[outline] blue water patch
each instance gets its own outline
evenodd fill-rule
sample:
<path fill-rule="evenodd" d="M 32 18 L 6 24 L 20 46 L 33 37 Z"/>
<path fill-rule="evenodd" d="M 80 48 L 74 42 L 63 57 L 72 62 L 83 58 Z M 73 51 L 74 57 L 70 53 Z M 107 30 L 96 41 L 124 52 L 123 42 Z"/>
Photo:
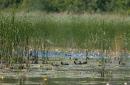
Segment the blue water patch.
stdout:
<path fill-rule="evenodd" d="M 52 51 L 31 51 L 31 56 L 45 57 L 70 57 L 79 58 L 87 56 L 86 55 L 86 53 L 78 53 L 74 52 L 76 53 L 72 52 L 74 53 L 68 52 L 64 52 L 60 51 L 62 52 Z"/>
<path fill-rule="evenodd" d="M 31 56 L 44 57 L 60 57 L 71 58 L 69 57 L 74 58 L 87 58 L 85 57 L 94 58 L 98 58 L 99 59 L 103 57 L 103 56 L 106 57 L 107 57 L 106 54 L 94 51 L 86 52 L 70 52 L 56 51 L 34 51 L 36 50 L 30 52 Z"/>

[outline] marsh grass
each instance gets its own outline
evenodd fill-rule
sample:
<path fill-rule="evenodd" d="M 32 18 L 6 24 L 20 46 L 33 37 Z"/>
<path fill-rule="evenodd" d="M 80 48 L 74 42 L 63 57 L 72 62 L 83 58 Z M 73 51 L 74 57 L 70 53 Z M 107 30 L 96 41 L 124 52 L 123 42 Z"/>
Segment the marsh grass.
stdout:
<path fill-rule="evenodd" d="M 93 50 L 97 49 L 104 50 L 112 50 L 126 48 L 130 49 L 130 38 L 129 40 L 130 34 L 130 16 L 114 15 L 105 14 L 107 15 L 99 14 L 94 14 L 90 15 L 90 14 L 75 15 L 69 14 L 54 14 L 38 13 L 40 14 L 35 13 L 21 14 L 17 13 L 13 14 L 14 13 L 6 14 L 2 14 L 1 12 L 0 21 L 0 53 L 1 59 L 3 59 L 5 55 L 7 58 L 9 62 L 10 58 L 15 56 L 16 58 L 15 62 L 20 62 L 20 58 L 16 56 L 29 56 L 27 55 L 23 55 L 24 50 L 28 53 L 30 48 L 31 49 L 44 50 L 48 50 L 52 48 L 57 47 L 65 49 L 69 48 L 80 49 L 86 49 Z"/>

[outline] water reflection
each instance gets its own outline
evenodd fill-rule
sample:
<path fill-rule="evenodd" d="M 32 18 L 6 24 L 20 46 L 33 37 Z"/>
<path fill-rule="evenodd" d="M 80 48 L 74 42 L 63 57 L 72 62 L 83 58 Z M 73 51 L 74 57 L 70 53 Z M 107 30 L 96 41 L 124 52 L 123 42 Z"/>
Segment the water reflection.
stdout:
<path fill-rule="evenodd" d="M 0 85 L 130 85 L 130 68 L 128 67 L 122 66 L 124 67 L 119 66 L 111 70 L 107 67 L 105 68 L 104 77 L 101 77 L 100 73 L 101 69 L 102 68 L 95 69 L 92 67 L 85 65 L 79 66 L 81 65 L 68 65 L 70 66 L 65 66 L 53 67 L 53 69 L 51 70 L 46 70 L 42 68 L 31 69 L 28 71 L 22 71 L 18 72 L 14 71 L 4 72 L 5 73 L 0 72 Z"/>
<path fill-rule="evenodd" d="M 69 77 L 65 77 L 67 76 L 62 74 L 63 73 L 57 72 L 61 74 L 56 74 L 57 76 L 57 78 L 52 78 L 48 76 L 42 75 L 44 77 L 30 77 L 25 74 L 21 73 L 18 74 L 20 75 L 15 75 L 18 77 L 13 77 L 5 76 L 1 77 L 0 81 L 0 85 L 128 85 L 130 84 L 129 79 L 130 81 L 130 78 L 114 78 L 116 79 L 112 78 L 110 81 L 110 78 L 92 78 L 86 77 L 82 78 L 78 77 L 80 78 L 76 77 L 78 78 L 74 77 L 76 78 L 72 77 L 73 78 Z M 69 72 L 65 71 L 67 72 L 63 72 L 67 74 Z M 70 72 L 69 74 L 71 74 Z"/>

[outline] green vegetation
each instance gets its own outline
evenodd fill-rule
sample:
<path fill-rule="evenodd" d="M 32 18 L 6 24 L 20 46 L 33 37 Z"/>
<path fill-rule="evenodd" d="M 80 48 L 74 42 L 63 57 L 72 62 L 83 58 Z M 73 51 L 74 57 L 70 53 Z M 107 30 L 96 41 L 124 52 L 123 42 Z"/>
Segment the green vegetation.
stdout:
<path fill-rule="evenodd" d="M 86 12 L 115 12 L 113 11 L 118 12 L 122 12 L 129 13 L 130 9 L 130 0 L 0 0 L 0 7 L 1 9 L 6 8 L 4 9 L 11 8 L 15 8 L 13 7 L 20 9 L 27 9 L 27 11 L 38 10 L 49 12 L 75 12 L 79 13 Z"/>
<path fill-rule="evenodd" d="M 97 51 L 102 54 L 100 55 L 101 59 L 100 63 L 101 69 L 101 77 L 105 77 L 105 69 L 106 58 L 114 52 L 116 56 L 118 56 L 119 60 L 119 64 L 124 65 L 126 64 L 128 58 L 128 52 L 130 49 L 130 15 L 129 17 L 130 11 L 130 0 L 0 0 L 0 37 L 0 62 L 1 64 L 5 62 L 8 65 L 16 64 L 16 63 L 21 65 L 21 69 L 23 68 L 22 63 L 26 63 L 28 69 L 30 62 L 37 64 L 38 60 L 42 61 L 43 64 L 47 63 L 48 59 L 48 53 L 43 53 L 51 50 L 62 51 L 66 52 L 75 51 L 82 51 L 86 52 L 86 62 L 88 58 L 87 53 L 91 51 Z M 42 59 L 38 57 L 37 51 L 43 52 Z M 32 56 L 31 51 L 36 51 L 36 55 Z M 122 55 L 116 55 L 118 52 Z"/>
<path fill-rule="evenodd" d="M 15 14 L 14 12 L 11 14 L 2 14 L 1 12 L 0 21 L 0 53 L 1 59 L 5 60 L 4 59 L 4 58 L 8 59 L 9 63 L 18 62 L 22 62 L 20 57 L 27 56 L 29 60 L 29 56 L 28 54 L 30 49 L 43 50 L 47 50 L 52 49 L 56 47 L 64 49 L 71 48 L 77 49 L 81 49 L 96 50 L 96 49 L 104 51 L 104 50 L 113 51 L 118 51 L 122 49 L 126 48 L 130 50 L 130 38 L 129 40 L 130 34 L 129 35 L 130 29 L 129 30 L 130 25 L 130 17 L 126 16 L 116 15 L 103 15 L 99 14 L 91 15 L 87 14 L 79 15 L 71 15 L 61 14 L 63 15 L 57 14 L 45 14 L 39 13 L 39 17 L 37 14 L 33 13 L 26 14 L 21 16 L 20 14 Z M 27 55 L 23 55 L 23 52 L 27 52 Z M 14 59 L 11 62 L 10 59 Z"/>

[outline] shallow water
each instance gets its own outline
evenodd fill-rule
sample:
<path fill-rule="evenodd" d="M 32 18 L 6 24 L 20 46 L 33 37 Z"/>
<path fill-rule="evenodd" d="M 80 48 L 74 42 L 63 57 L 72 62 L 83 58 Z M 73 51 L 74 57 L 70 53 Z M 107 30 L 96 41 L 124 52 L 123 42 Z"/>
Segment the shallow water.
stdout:
<path fill-rule="evenodd" d="M 42 68 L 40 68 L 30 69 L 30 71 L 18 72 L 14 71 L 16 72 L 11 71 L 3 73 L 0 74 L 0 85 L 105 85 L 109 82 L 110 85 L 124 85 L 125 82 L 127 82 L 127 85 L 130 85 L 130 76 L 129 67 L 124 67 L 119 66 L 111 70 L 109 69 L 111 71 L 111 75 L 108 71 L 105 73 L 105 77 L 103 78 L 100 77 L 100 68 L 96 69 L 93 68 L 89 66 L 83 66 L 76 65 L 78 66 L 69 65 L 71 66 L 65 66 L 53 67 L 53 69 L 51 70 L 46 70 Z M 106 69 L 107 71 L 108 69 L 108 66 Z"/>
<path fill-rule="evenodd" d="M 41 77 L 37 77 L 33 78 L 20 78 L 16 79 L 10 78 L 6 78 L 2 80 L 0 80 L 0 85 L 107 85 L 105 84 L 109 82 L 110 84 L 111 85 L 124 85 L 124 84 L 126 81 L 128 85 L 130 85 L 130 84 L 129 80 L 124 80 L 120 79 L 116 80 L 106 80 L 108 79 L 104 80 L 99 78 L 88 79 L 90 78 L 47 78 L 47 80 L 43 80 L 45 79 Z"/>

